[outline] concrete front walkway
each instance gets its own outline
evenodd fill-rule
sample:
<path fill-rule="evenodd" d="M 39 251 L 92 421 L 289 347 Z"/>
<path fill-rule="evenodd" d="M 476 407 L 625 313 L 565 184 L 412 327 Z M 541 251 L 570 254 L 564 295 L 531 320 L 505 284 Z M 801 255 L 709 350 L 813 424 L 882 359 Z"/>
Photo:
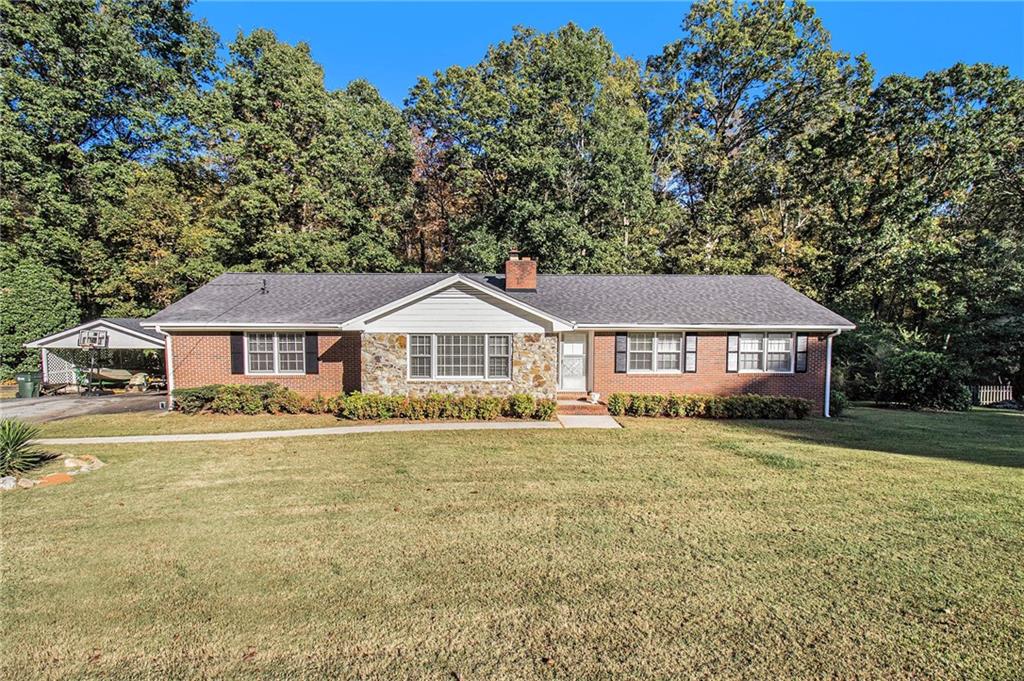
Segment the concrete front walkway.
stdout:
<path fill-rule="evenodd" d="M 609 417 L 574 416 L 569 423 L 564 422 L 568 417 L 559 416 L 557 421 L 444 422 L 361 425 L 269 431 L 118 436 L 66 438 L 40 438 L 34 442 L 41 445 L 78 445 L 133 444 L 171 442 L 200 442 L 305 437 L 303 436 L 346 435 L 373 433 L 431 431 L 512 430 L 556 429 L 569 428 L 620 428 L 619 424 Z M 608 419 L 599 424 L 583 421 L 583 419 Z"/>

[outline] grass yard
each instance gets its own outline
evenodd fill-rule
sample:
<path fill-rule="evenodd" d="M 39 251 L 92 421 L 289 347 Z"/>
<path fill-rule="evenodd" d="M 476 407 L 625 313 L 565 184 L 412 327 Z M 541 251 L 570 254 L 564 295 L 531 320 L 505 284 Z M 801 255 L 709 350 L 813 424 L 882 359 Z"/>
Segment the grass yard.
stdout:
<path fill-rule="evenodd" d="M 331 414 L 317 415 L 309 414 L 287 415 L 226 415 L 205 413 L 193 415 L 153 410 L 144 412 L 90 415 L 45 422 L 38 425 L 41 437 L 64 437 L 231 432 L 237 432 L 355 425 L 352 421 L 341 420 Z"/>
<path fill-rule="evenodd" d="M 67 453 L 95 453 L 111 465 L 63 486 L 0 495 L 2 562 L 0 672 L 6 677 L 149 677 L 568 678 L 733 677 L 758 678 L 1021 678 L 1024 659 L 1024 415 L 1005 412 L 935 415 L 857 408 L 841 420 L 792 422 L 626 421 L 623 431 L 436 432 L 217 443 L 68 447 Z"/>

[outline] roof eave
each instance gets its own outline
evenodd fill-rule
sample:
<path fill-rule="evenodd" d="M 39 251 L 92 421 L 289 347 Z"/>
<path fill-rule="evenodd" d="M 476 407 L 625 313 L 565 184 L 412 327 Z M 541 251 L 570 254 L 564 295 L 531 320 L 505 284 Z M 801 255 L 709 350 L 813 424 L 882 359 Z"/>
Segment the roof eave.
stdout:
<path fill-rule="evenodd" d="M 342 325 L 337 323 L 311 322 L 215 322 L 193 321 L 162 321 L 148 320 L 141 323 L 143 327 L 158 330 L 166 329 L 179 331 L 188 330 L 222 330 L 277 329 L 340 330 Z"/>
<path fill-rule="evenodd" d="M 31 349 L 41 349 L 48 343 L 100 324 L 105 324 L 116 328 L 120 331 L 136 338 L 156 344 L 163 345 L 165 340 L 145 334 L 103 318 L 99 318 L 61 331 L 39 339 L 25 343 L 23 347 Z"/>
<path fill-rule="evenodd" d="M 582 330 L 646 329 L 713 330 L 733 331 L 754 330 L 783 330 L 831 332 L 837 330 L 847 331 L 855 329 L 856 325 L 851 323 L 843 324 L 780 324 L 746 323 L 653 323 L 632 322 L 596 323 L 578 322 L 574 328 Z"/>

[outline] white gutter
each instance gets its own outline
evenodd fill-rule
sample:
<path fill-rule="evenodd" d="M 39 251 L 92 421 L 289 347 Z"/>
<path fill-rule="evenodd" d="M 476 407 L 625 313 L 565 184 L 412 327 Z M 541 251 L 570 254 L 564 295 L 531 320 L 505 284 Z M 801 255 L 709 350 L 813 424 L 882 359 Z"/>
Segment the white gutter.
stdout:
<path fill-rule="evenodd" d="M 173 365 L 173 353 L 172 338 L 170 334 L 162 330 L 159 324 L 154 326 L 155 331 L 163 335 L 165 342 L 165 367 L 167 375 L 167 388 L 168 394 L 167 407 L 169 412 L 173 407 L 173 392 L 174 388 Z"/>
<path fill-rule="evenodd" d="M 781 324 L 725 324 L 721 323 L 691 324 L 654 324 L 632 323 L 598 324 L 576 323 L 573 328 L 579 330 L 590 330 L 594 329 L 611 330 L 626 330 L 643 329 L 666 330 L 766 330 L 799 331 L 820 332 L 834 329 L 843 330 L 851 330 L 857 327 L 852 325 L 839 327 L 833 326 Z"/>
<path fill-rule="evenodd" d="M 826 355 L 826 368 L 824 392 L 824 417 L 830 418 L 831 382 L 832 346 L 832 342 L 833 338 L 841 334 L 842 329 L 837 329 L 836 331 L 828 335 L 826 340 L 827 344 Z"/>

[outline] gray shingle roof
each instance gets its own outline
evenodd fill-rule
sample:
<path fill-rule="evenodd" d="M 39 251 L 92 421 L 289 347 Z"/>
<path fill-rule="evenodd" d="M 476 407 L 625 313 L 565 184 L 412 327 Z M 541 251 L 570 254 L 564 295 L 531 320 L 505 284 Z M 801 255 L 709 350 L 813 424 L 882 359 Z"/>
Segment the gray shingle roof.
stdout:
<path fill-rule="evenodd" d="M 156 323 L 185 322 L 210 323 L 305 323 L 332 324 L 341 323 L 452 275 L 443 273 L 433 274 L 291 274 L 225 273 L 146 320 Z M 261 292 L 266 281 L 266 293 Z"/>
<path fill-rule="evenodd" d="M 825 308 L 771 276 L 653 275 L 539 275 L 536 292 L 512 292 L 507 295 L 559 318 L 581 324 L 669 324 L 682 326 L 699 324 L 746 325 L 852 326 L 851 322 Z M 279 324 L 284 323 L 339 324 L 415 292 L 452 275 L 447 273 L 405 274 L 271 274 L 229 273 L 221 276 L 146 320 L 151 323 Z M 466 274 L 462 276 L 504 292 L 504 275 Z"/>
<path fill-rule="evenodd" d="M 852 323 L 810 299 L 774 277 L 763 275 L 539 275 L 537 292 L 509 292 L 516 299 L 580 324 L 658 324 L 797 325 L 848 326 Z M 500 275 L 469 275 L 503 289 L 504 277 Z"/>
<path fill-rule="evenodd" d="M 104 317 L 100 320 L 146 335 L 162 342 L 164 341 L 164 337 L 152 329 L 148 329 L 141 326 L 142 318 L 124 318 Z"/>

